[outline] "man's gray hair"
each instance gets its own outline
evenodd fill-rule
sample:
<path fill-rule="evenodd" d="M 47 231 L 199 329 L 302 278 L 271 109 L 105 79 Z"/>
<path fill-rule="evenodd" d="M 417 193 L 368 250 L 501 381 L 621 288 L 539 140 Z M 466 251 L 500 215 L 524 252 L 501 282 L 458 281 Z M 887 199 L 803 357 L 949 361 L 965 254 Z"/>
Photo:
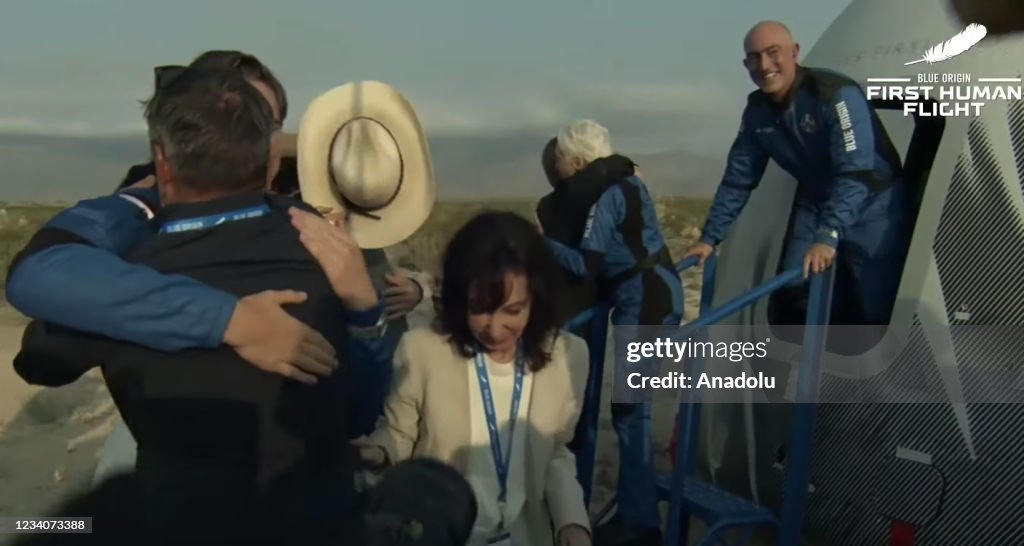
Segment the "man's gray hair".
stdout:
<path fill-rule="evenodd" d="M 271 142 L 275 129 L 273 112 L 267 101 L 237 69 L 221 68 L 190 68 L 185 69 L 157 91 L 147 104 L 145 113 L 151 144 L 161 149 L 177 181 L 197 192 L 236 192 L 265 188 L 267 181 Z"/>
<path fill-rule="evenodd" d="M 609 131 L 604 127 L 595 121 L 588 119 L 574 122 L 562 128 L 557 135 L 557 151 L 563 157 L 578 157 L 589 163 L 595 160 L 612 155 L 613 151 L 610 141 Z"/>

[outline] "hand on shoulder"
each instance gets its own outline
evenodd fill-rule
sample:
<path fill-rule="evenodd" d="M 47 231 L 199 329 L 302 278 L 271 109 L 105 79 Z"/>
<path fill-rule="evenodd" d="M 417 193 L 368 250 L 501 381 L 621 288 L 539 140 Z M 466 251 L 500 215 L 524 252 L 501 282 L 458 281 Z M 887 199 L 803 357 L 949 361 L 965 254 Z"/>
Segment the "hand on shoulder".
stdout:
<path fill-rule="evenodd" d="M 332 222 L 314 213 L 291 207 L 289 211 L 294 226 L 299 230 L 301 242 L 318 262 L 328 278 L 336 294 L 349 309 L 358 310 L 366 310 L 375 307 L 379 301 L 379 297 L 368 272 L 362 252 L 347 230 L 344 222 Z"/>

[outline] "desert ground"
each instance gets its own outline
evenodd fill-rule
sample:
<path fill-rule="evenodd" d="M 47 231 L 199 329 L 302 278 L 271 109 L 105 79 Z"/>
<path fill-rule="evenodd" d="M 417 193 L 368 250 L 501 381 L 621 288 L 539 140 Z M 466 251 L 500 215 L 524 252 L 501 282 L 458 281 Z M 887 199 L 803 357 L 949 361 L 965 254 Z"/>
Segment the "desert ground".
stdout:
<path fill-rule="evenodd" d="M 116 412 L 99 373 L 91 373 L 63 388 L 43 389 L 26 385 L 14 372 L 10 364 L 18 350 L 26 318 L 0 299 L 0 516 L 42 516 L 62 500 L 88 487 L 105 438 L 109 434 Z M 502 204 L 458 203 L 439 203 L 427 225 L 409 240 L 389 250 L 393 264 L 412 269 L 433 271 L 437 265 L 433 263 L 450 234 L 470 215 L 485 208 L 512 209 L 531 219 L 532 202 L 511 202 Z M 597 512 L 613 495 L 617 469 L 616 442 L 610 419 L 609 401 L 612 382 L 611 367 L 606 365 L 592 508 Z M 11 259 L 41 223 L 57 212 L 59 207 L 33 206 L 9 206 L 0 208 L 0 265 L 5 273 Z M 698 237 L 706 202 L 661 199 L 658 203 L 660 220 L 674 256 L 678 257 Z M 658 467 L 669 469 L 667 449 L 675 407 L 675 397 L 667 396 L 657 404 L 654 427 Z M 696 315 L 699 298 L 699 271 L 684 273 L 687 305 L 686 320 Z M 701 530 L 695 525 L 693 531 L 696 536 Z"/>

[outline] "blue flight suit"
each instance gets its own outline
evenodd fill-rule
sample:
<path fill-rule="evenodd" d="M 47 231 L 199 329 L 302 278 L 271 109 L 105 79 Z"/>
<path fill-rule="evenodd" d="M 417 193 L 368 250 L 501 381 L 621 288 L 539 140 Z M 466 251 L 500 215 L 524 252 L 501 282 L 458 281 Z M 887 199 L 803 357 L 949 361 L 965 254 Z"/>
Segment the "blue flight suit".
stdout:
<path fill-rule="evenodd" d="M 683 319 L 683 287 L 661 232 L 653 200 L 642 181 L 634 174 L 608 187 L 590 209 L 578 249 L 547 237 L 549 246 L 564 269 L 581 277 L 598 277 L 599 285 L 612 304 L 611 321 L 615 328 L 616 400 L 622 400 L 625 396 L 626 363 L 624 341 L 637 337 L 629 332 L 645 327 L 663 326 L 664 336 L 673 333 Z M 650 402 L 634 403 L 613 403 L 612 419 L 619 441 L 619 472 L 617 490 L 617 515 L 626 526 L 656 530 L 660 526 L 650 429 L 651 407 Z M 565 184 L 579 183 L 570 179 Z"/>
<path fill-rule="evenodd" d="M 805 254 L 813 244 L 822 243 L 837 248 L 835 265 L 840 268 L 833 303 L 834 314 L 857 306 L 861 313 L 849 323 L 887 324 L 898 289 L 912 228 L 907 190 L 902 180 L 902 165 L 899 155 L 857 82 L 841 74 L 823 69 L 799 67 L 789 102 L 780 106 L 759 90 L 749 95 L 739 131 L 729 152 L 727 167 L 704 227 L 701 241 L 713 246 L 721 242 L 761 179 L 770 158 L 799 182 L 783 262 L 784 270 L 802 267 Z"/>
<path fill-rule="evenodd" d="M 45 224 L 12 263 L 4 291 L 10 304 L 27 316 L 69 328 L 131 342 L 154 349 L 171 352 L 194 348 L 213 348 L 221 345 L 223 336 L 238 300 L 235 296 L 183 275 L 165 275 L 143 265 L 128 263 L 119 257 L 155 235 L 143 205 L 155 210 L 160 207 L 157 189 L 131 189 L 116 194 L 84 200 L 61 212 Z M 363 338 L 351 336 L 344 353 L 338 355 L 351 365 L 351 435 L 356 436 L 371 432 L 391 386 L 391 355 L 386 338 Z M 358 327 L 374 326 L 384 311 L 383 301 L 374 308 L 364 311 L 346 311 L 345 322 Z"/>

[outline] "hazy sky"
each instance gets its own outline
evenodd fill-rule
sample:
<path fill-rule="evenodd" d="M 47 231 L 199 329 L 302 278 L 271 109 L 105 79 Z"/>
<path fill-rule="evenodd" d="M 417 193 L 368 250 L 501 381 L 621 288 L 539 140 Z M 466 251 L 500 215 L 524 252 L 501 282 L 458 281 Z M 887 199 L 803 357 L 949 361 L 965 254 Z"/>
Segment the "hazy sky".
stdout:
<path fill-rule="evenodd" d="M 181 0 L 161 2 L 133 0 L 45 0 L 7 3 L 0 21 L 0 131 L 22 130 L 51 133 L 91 134 L 142 130 L 141 112 L 137 102 L 151 92 L 153 65 L 185 62 L 207 48 L 240 49 L 256 54 L 278 74 L 287 88 L 292 108 L 285 127 L 294 130 L 305 106 L 317 93 L 354 79 L 379 79 L 395 86 L 413 100 L 429 133 L 477 133 L 539 128 L 548 131 L 573 118 L 592 117 L 611 127 L 617 145 L 648 150 L 682 148 L 698 151 L 721 150 L 735 132 L 744 96 L 753 88 L 740 63 L 742 34 L 756 21 L 769 17 L 787 22 L 806 52 L 850 0 L 716 0 L 700 3 L 684 0 L 519 0 L 500 2 L 473 0 L 392 1 L 386 0 Z"/>

